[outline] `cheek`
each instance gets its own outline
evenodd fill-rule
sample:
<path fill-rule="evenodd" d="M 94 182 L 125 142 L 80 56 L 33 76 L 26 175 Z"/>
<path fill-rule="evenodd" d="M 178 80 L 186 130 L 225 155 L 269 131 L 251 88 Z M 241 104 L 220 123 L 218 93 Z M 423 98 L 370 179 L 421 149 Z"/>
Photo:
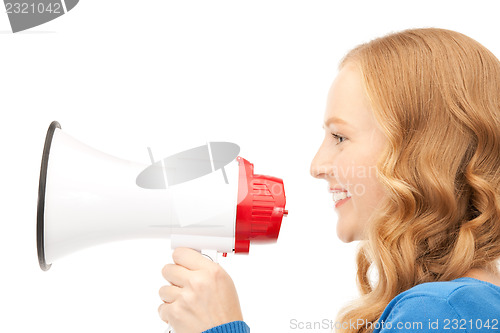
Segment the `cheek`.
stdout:
<path fill-rule="evenodd" d="M 334 168 L 333 173 L 338 184 L 343 187 L 349 190 L 349 192 L 359 200 L 360 199 L 372 201 L 376 200 L 377 202 L 382 192 L 382 187 L 377 178 L 376 161 L 376 156 L 371 152 L 361 150 L 357 150 L 355 154 L 350 154 L 346 152 L 337 155 L 334 161 Z"/>
<path fill-rule="evenodd" d="M 367 178 L 359 182 L 357 186 L 356 196 L 363 205 L 363 208 L 368 212 L 375 208 L 378 204 L 383 196 L 382 185 L 378 182 L 376 178 Z"/>
<path fill-rule="evenodd" d="M 376 170 L 374 166 L 367 165 L 362 168 L 366 168 L 366 172 L 360 172 L 357 176 L 356 180 L 354 183 L 354 191 L 353 195 L 357 200 L 357 204 L 363 207 L 363 210 L 368 214 L 377 207 L 382 198 L 384 194 L 384 189 L 382 185 L 379 181 L 376 174 Z"/>
<path fill-rule="evenodd" d="M 378 180 L 377 176 L 376 167 L 371 160 L 364 160 L 351 160 L 351 165 L 344 165 L 343 167 L 349 169 L 349 172 L 343 180 L 349 183 L 347 187 L 353 196 L 360 198 L 365 198 L 378 197 L 381 190 L 381 185 Z"/>
<path fill-rule="evenodd" d="M 334 163 L 333 174 L 338 185 L 349 190 L 353 184 L 355 184 L 356 177 L 355 164 L 354 162 L 350 162 L 350 159 L 344 157 L 344 158 L 337 159 Z"/>

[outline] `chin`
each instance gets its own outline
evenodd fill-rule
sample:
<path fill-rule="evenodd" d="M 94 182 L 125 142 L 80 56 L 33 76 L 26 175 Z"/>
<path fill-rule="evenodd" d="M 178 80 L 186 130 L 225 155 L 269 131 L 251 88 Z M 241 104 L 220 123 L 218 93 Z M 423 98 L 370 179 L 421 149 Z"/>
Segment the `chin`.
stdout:
<path fill-rule="evenodd" d="M 357 239 L 352 238 L 348 238 L 342 237 L 339 236 L 339 238 L 342 242 L 346 243 L 350 243 L 356 240 Z"/>
<path fill-rule="evenodd" d="M 337 236 L 342 242 L 346 243 L 350 243 L 354 241 L 362 240 L 363 238 L 364 237 L 360 237 L 356 230 L 349 228 L 344 229 L 342 225 L 337 224 Z"/>
<path fill-rule="evenodd" d="M 356 240 L 352 232 L 348 232 L 341 230 L 337 227 L 337 236 L 341 241 L 345 243 L 349 243 L 355 240 Z"/>

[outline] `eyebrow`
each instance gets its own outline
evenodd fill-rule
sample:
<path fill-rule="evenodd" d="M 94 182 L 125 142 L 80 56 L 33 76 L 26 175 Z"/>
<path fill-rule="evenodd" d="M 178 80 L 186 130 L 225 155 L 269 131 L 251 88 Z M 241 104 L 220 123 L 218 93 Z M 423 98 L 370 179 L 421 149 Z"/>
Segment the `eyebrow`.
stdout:
<path fill-rule="evenodd" d="M 336 117 L 331 117 L 326 121 L 324 125 L 328 126 L 331 123 L 335 123 L 345 125 L 350 127 L 351 125 L 349 124 L 344 120 L 340 118 Z"/>

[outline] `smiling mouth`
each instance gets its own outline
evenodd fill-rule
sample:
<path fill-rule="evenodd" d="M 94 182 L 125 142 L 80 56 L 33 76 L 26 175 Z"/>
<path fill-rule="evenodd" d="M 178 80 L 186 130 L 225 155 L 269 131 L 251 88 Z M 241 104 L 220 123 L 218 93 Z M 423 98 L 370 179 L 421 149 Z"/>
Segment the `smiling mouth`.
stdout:
<path fill-rule="evenodd" d="M 344 199 L 352 197 L 350 196 L 352 195 L 348 192 L 344 191 L 336 191 L 334 192 L 333 193 L 333 200 L 336 202 L 338 202 Z"/>
<path fill-rule="evenodd" d="M 336 207 L 348 199 L 352 196 L 350 192 L 349 191 L 339 187 L 332 188 L 329 184 L 327 188 L 329 193 L 332 193 L 332 197 Z"/>

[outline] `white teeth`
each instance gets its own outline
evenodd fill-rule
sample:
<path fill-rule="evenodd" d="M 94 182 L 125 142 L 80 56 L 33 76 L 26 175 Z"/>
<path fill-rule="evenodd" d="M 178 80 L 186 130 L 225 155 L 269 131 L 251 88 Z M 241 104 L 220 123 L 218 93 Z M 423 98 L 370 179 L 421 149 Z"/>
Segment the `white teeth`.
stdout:
<path fill-rule="evenodd" d="M 333 200 L 337 202 L 338 201 L 342 200 L 346 198 L 351 197 L 350 193 L 341 191 L 343 192 L 333 192 Z"/>

